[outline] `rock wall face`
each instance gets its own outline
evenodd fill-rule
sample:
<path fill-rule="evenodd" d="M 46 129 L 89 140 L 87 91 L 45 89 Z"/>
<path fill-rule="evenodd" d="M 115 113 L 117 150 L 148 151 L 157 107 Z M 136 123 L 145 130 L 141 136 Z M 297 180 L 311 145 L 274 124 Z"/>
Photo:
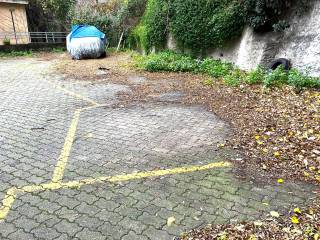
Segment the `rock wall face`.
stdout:
<path fill-rule="evenodd" d="M 276 58 L 289 58 L 293 67 L 303 71 L 307 71 L 309 75 L 320 76 L 320 0 L 311 0 L 306 10 L 297 8 L 288 13 L 287 22 L 291 25 L 289 28 L 280 33 L 270 32 L 262 34 L 256 33 L 249 27 L 245 28 L 241 38 L 235 40 L 228 43 L 222 48 L 212 50 L 207 52 L 209 56 L 232 62 L 244 70 L 251 70 L 257 67 L 258 65 L 267 66 Z M 177 49 L 174 39 L 170 35 L 167 46 L 170 49 Z"/>
<path fill-rule="evenodd" d="M 300 17 L 298 11 L 293 17 L 291 21 L 291 26 L 289 30 L 284 32 L 283 40 L 281 41 L 281 45 L 275 57 L 285 57 L 291 59 L 293 67 L 303 70 L 310 71 L 310 74 L 316 76 L 320 76 L 320 1 L 315 1 L 309 13 Z"/>

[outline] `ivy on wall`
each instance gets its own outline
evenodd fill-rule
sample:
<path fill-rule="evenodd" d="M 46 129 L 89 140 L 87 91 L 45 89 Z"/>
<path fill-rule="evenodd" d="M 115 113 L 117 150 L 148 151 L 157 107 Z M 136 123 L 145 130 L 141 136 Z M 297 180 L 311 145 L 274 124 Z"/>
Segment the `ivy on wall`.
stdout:
<path fill-rule="evenodd" d="M 227 40 L 240 35 L 243 29 L 245 20 L 245 17 L 244 13 L 238 1 L 230 1 L 226 0 L 222 1 L 206 0 L 200 0 L 196 1 L 190 0 L 174 0 L 172 6 L 172 16 L 170 24 L 170 27 L 175 38 L 183 48 L 191 49 L 194 54 L 200 53 L 204 54 L 207 49 L 211 47 L 219 47 Z"/>
<path fill-rule="evenodd" d="M 226 42 L 239 36 L 242 32 L 245 25 L 250 25 L 255 31 L 269 31 L 273 29 L 277 26 L 277 30 L 281 29 L 278 25 L 286 26 L 286 23 L 282 21 L 287 11 L 297 0 L 195 0 L 148 0 L 146 10 L 138 26 L 135 27 L 131 35 L 134 45 L 149 52 L 153 46 L 157 49 L 164 47 L 168 32 L 171 32 L 182 50 L 186 49 L 191 50 L 193 54 L 200 54 L 204 55 L 208 49 L 222 46 Z"/>
<path fill-rule="evenodd" d="M 157 49 L 161 49 L 164 45 L 167 38 L 168 28 L 167 29 L 168 21 L 168 14 L 169 10 L 168 5 L 168 0 L 149 0 L 147 3 L 146 10 L 139 24 L 134 28 L 132 32 L 130 41 L 133 46 L 141 49 L 147 52 L 149 52 L 153 46 Z"/>

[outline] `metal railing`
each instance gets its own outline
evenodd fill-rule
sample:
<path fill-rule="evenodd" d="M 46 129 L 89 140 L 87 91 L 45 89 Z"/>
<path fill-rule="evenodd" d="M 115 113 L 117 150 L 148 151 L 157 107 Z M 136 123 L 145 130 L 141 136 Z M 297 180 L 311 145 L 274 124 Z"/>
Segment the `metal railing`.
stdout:
<path fill-rule="evenodd" d="M 35 42 L 46 43 L 66 42 L 66 37 L 68 33 L 64 32 L 0 32 L 0 42 L 1 42 L 6 39 L 10 39 L 11 43 L 14 44 L 19 44 Z"/>

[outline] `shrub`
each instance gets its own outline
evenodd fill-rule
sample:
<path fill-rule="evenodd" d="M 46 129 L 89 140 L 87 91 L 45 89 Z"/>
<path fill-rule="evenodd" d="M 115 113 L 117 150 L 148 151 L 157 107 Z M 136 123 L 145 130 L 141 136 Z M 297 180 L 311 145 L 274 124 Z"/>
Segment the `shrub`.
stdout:
<path fill-rule="evenodd" d="M 239 69 L 236 69 L 229 74 L 224 77 L 224 82 L 229 86 L 239 86 L 240 84 L 245 82 L 246 74 L 245 72 Z"/>
<path fill-rule="evenodd" d="M 194 71 L 197 67 L 197 63 L 194 59 L 189 56 L 186 55 L 176 54 L 170 51 L 166 51 L 158 54 L 152 54 L 148 56 L 146 61 L 144 61 L 143 66 L 145 70 L 153 72 L 156 71 L 163 71 L 184 72 L 190 72 Z"/>
<path fill-rule="evenodd" d="M 288 73 L 281 64 L 276 70 L 268 72 L 265 76 L 263 82 L 264 86 L 267 87 L 280 86 L 287 83 L 288 81 Z"/>
<path fill-rule="evenodd" d="M 6 45 L 10 45 L 11 43 L 10 39 L 6 37 L 5 37 L 3 41 L 3 44 Z"/>
<path fill-rule="evenodd" d="M 295 69 L 288 71 L 284 70 L 282 65 L 273 71 L 267 71 L 260 66 L 255 70 L 248 73 L 237 68 L 230 63 L 208 58 L 201 61 L 190 56 L 173 52 L 169 50 L 144 56 L 138 54 L 133 56 L 136 67 L 152 72 L 162 71 L 179 72 L 191 72 L 209 75 L 211 77 L 203 82 L 204 85 L 214 85 L 214 78 L 218 78 L 222 79 L 224 83 L 230 86 L 238 86 L 243 83 L 252 84 L 258 84 L 262 83 L 267 88 L 280 86 L 286 84 L 288 84 L 298 89 L 305 88 L 320 88 L 320 79 L 312 77 L 302 73 Z"/>
<path fill-rule="evenodd" d="M 254 71 L 250 72 L 249 73 L 246 78 L 245 81 L 246 83 L 251 85 L 253 84 L 257 84 L 262 83 L 266 74 L 266 71 L 260 66 L 258 66 Z"/>
<path fill-rule="evenodd" d="M 129 38 L 131 46 L 132 46 L 135 48 L 136 48 L 143 50 L 146 54 L 149 50 L 149 46 L 147 29 L 146 24 L 145 26 L 142 22 L 134 28 Z"/>
<path fill-rule="evenodd" d="M 201 73 L 205 73 L 212 76 L 212 77 L 219 78 L 224 76 L 230 73 L 230 70 L 231 72 L 233 68 L 232 64 L 224 62 L 220 61 L 222 60 L 217 60 L 210 58 L 205 58 L 201 63 L 198 70 L 197 71 Z"/>
<path fill-rule="evenodd" d="M 247 17 L 246 17 L 248 24 L 252 27 L 257 31 L 268 31 L 272 30 L 272 25 L 277 25 L 283 16 L 287 11 L 287 10 L 292 4 L 296 0 L 244 0 L 244 6 L 246 13 Z"/>
<path fill-rule="evenodd" d="M 308 76 L 307 75 L 302 73 L 295 69 L 293 69 L 289 71 L 288 78 L 288 84 L 296 88 L 297 89 L 308 88 L 320 88 L 320 79 Z"/>
<path fill-rule="evenodd" d="M 282 31 L 289 26 L 283 19 L 284 15 L 293 4 L 298 4 L 298 7 L 307 6 L 306 0 L 299 1 L 293 0 L 244 0 L 240 1 L 234 0 L 196 0 L 147 0 L 147 6 L 144 15 L 137 28 L 131 32 L 134 40 L 138 42 L 134 46 L 143 46 L 145 50 L 149 50 L 155 46 L 158 50 L 163 47 L 167 37 L 168 29 L 171 31 L 178 43 L 179 47 L 183 50 L 191 50 L 192 54 L 196 56 L 200 54 L 205 57 L 207 49 L 219 47 L 226 42 L 236 37 L 240 36 L 245 25 L 249 25 L 257 31 Z M 147 41 L 139 42 L 143 38 L 141 36 L 146 36 Z M 144 29 L 144 33 L 138 37 L 142 32 L 138 30 Z"/>

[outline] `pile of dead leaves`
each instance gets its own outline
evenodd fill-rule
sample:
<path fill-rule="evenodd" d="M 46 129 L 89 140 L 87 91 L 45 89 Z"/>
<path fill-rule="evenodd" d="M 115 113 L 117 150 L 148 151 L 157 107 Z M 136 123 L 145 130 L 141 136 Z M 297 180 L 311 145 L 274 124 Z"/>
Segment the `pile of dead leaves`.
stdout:
<path fill-rule="evenodd" d="M 316 240 L 320 239 L 320 205 L 315 204 L 313 208 L 302 210 L 298 208 L 294 209 L 288 216 L 281 216 L 276 212 L 271 212 L 270 217 L 262 221 L 249 222 L 245 222 L 234 225 L 209 225 L 204 228 L 195 230 L 185 234 L 179 240 L 230 240 L 238 239 L 249 240 L 264 240 L 269 239 L 280 240 L 306 240 L 304 239 Z"/>
<path fill-rule="evenodd" d="M 239 88 L 228 87 L 220 83 L 218 83 L 210 87 L 204 85 L 200 82 L 189 81 L 186 85 L 189 96 L 188 102 L 200 102 L 206 105 L 221 118 L 231 123 L 234 130 L 234 137 L 225 145 L 233 148 L 242 150 L 244 154 L 244 158 L 241 162 L 242 167 L 247 175 L 253 174 L 260 171 L 262 175 L 269 173 L 276 177 L 304 180 L 318 184 L 320 183 L 320 92 L 315 90 L 310 90 L 298 93 L 293 89 L 289 87 L 270 89 L 266 89 L 260 86 L 243 86 Z"/>

